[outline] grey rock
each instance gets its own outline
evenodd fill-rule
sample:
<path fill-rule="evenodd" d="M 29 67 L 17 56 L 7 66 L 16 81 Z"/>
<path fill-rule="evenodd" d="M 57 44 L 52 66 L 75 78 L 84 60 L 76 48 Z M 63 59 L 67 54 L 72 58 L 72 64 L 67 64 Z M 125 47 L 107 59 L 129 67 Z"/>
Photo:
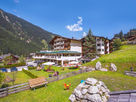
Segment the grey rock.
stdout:
<path fill-rule="evenodd" d="M 82 88 L 85 89 L 87 89 L 91 86 L 89 85 L 85 84 Z"/>
<path fill-rule="evenodd" d="M 100 95 L 98 94 L 88 94 L 87 97 L 88 100 L 92 102 L 102 102 L 102 99 Z"/>
<path fill-rule="evenodd" d="M 86 100 L 81 100 L 81 102 L 89 102 Z"/>
<path fill-rule="evenodd" d="M 69 98 L 70 101 L 73 102 L 107 102 L 108 98 L 110 97 L 109 92 L 109 90 L 105 84 L 101 81 L 99 81 L 93 78 L 87 78 L 85 81 L 85 83 L 80 83 L 75 89 L 73 93 Z"/>
<path fill-rule="evenodd" d="M 98 87 L 96 86 L 90 86 L 89 90 L 88 88 L 88 93 L 92 94 L 96 94 L 99 93 Z"/>
<path fill-rule="evenodd" d="M 72 94 L 69 98 L 70 101 L 72 102 L 76 102 L 76 98 L 75 95 Z"/>
<path fill-rule="evenodd" d="M 108 69 L 102 68 L 101 67 L 100 71 L 108 71 Z"/>
<path fill-rule="evenodd" d="M 96 64 L 96 70 L 100 70 L 102 67 L 100 62 L 98 61 Z"/>
<path fill-rule="evenodd" d="M 98 81 L 96 79 L 92 78 L 88 78 L 85 82 L 86 84 L 91 85 L 95 85 Z"/>
<path fill-rule="evenodd" d="M 80 97 L 78 98 L 83 98 L 83 95 L 82 95 L 80 90 L 75 89 L 74 92 L 75 96 Z"/>
<path fill-rule="evenodd" d="M 88 89 L 84 89 L 80 92 L 84 95 L 88 92 Z"/>
<path fill-rule="evenodd" d="M 111 63 L 110 67 L 111 69 L 111 71 L 117 71 L 117 68 L 115 64 Z"/>

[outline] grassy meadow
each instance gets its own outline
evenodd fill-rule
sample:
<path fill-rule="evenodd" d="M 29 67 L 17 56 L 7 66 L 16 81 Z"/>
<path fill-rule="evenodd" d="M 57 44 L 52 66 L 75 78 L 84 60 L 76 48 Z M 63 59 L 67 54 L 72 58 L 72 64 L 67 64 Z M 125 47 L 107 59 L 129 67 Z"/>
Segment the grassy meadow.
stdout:
<path fill-rule="evenodd" d="M 123 71 L 130 70 L 130 67 L 133 66 L 133 67 L 136 71 L 136 45 L 125 45 L 121 47 L 120 50 L 110 53 L 112 54 L 103 55 L 98 59 L 92 62 L 90 62 L 83 65 L 86 66 L 90 66 L 95 67 L 95 63 L 96 65 L 97 61 L 100 61 L 102 64 L 103 68 L 109 68 L 110 64 L 110 63 L 114 63 L 117 67 L 118 68 L 118 72 L 123 73 L 125 72 Z"/>
<path fill-rule="evenodd" d="M 27 75 L 22 71 L 18 71 L 18 72 L 13 72 L 5 73 L 5 75 L 11 77 L 9 78 L 13 78 L 13 73 L 14 73 L 15 79 L 15 80 L 14 84 L 18 84 L 26 82 L 28 82 L 29 78 L 30 79 L 32 78 Z M 34 70 L 29 70 L 29 71 L 39 77 L 44 76 L 42 77 L 48 78 L 49 76 L 49 74 L 53 74 L 54 73 L 45 72 L 43 69 L 39 71 L 36 71 L 36 69 L 32 69 Z M 52 70 L 53 68 L 54 70 L 59 72 L 59 74 L 63 74 L 74 71 L 79 70 L 77 69 L 72 69 L 64 68 L 64 70 L 62 70 L 62 67 L 52 66 L 51 65 Z M 11 83 L 7 83 L 10 85 L 12 85 L 12 82 L 9 82 Z M 49 66 L 45 66 L 45 69 L 49 68 L 47 67 Z"/>

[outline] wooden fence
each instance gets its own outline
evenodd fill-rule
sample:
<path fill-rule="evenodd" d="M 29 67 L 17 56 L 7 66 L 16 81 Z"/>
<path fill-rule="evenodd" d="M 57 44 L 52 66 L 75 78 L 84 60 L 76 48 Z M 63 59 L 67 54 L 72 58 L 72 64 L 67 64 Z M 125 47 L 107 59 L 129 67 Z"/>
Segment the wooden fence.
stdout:
<path fill-rule="evenodd" d="M 83 73 L 88 72 L 93 70 L 91 68 L 87 68 L 89 69 L 75 71 L 68 73 L 59 75 L 54 77 L 46 78 L 46 79 L 48 82 L 49 83 L 59 80 L 60 80 L 73 76 Z"/>
<path fill-rule="evenodd" d="M 24 84 L 20 84 L 8 87 L 5 88 L 1 88 L 0 91 L 0 97 L 3 97 L 13 93 L 15 93 L 25 90 L 30 89 L 30 88 L 28 83 L 22 83 Z"/>
<path fill-rule="evenodd" d="M 28 83 L 24 83 L 12 86 L 4 88 L 1 88 L 0 91 L 0 97 L 4 97 L 9 95 L 10 94 L 15 93 L 26 90 L 30 89 L 29 83 L 27 82 Z M 49 78 L 46 78 L 46 79 L 48 82 L 49 83 L 59 80 L 60 80 L 73 76 L 83 73 L 87 72 L 92 71 L 91 67 L 90 69 L 81 70 L 70 72 L 71 73 L 61 74 L 61 75 Z"/>

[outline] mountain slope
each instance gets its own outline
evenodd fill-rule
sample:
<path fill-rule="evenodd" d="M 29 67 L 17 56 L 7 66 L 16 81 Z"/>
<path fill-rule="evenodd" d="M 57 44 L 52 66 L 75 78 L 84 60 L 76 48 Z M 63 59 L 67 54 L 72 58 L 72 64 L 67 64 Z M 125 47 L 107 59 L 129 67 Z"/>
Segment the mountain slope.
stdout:
<path fill-rule="evenodd" d="M 21 55 L 21 54 L 25 55 L 31 53 L 29 52 L 33 52 L 41 50 L 43 47 L 44 46 L 41 41 L 44 40 L 45 40 L 48 45 L 50 41 L 54 36 L 56 34 L 53 34 L 47 31 L 24 20 L 16 16 L 6 12 L 0 9 L 0 51 L 4 53 L 11 53 Z"/>

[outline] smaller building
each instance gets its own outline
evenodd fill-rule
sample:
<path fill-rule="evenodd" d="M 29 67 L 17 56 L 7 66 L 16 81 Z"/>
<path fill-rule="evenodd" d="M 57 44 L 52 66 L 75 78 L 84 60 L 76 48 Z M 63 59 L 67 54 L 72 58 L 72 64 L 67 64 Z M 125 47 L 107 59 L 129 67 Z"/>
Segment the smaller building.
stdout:
<path fill-rule="evenodd" d="M 107 38 L 95 36 L 96 42 L 96 53 L 99 54 L 109 54 L 110 52 L 110 46 L 109 48 L 110 44 L 110 43 L 108 39 Z"/>
<path fill-rule="evenodd" d="M 19 56 L 15 55 L 8 53 L 10 54 L 4 54 L 0 56 L 0 61 L 3 62 L 3 60 L 7 61 L 7 64 L 14 64 L 18 62 L 19 58 Z"/>
<path fill-rule="evenodd" d="M 111 49 L 111 47 L 112 45 L 110 40 L 106 38 L 98 36 L 92 36 L 95 38 L 96 44 L 96 48 L 95 50 L 90 48 L 89 52 L 90 51 L 91 52 L 95 52 L 96 49 L 96 52 L 98 55 L 104 54 L 108 54 L 112 52 Z M 87 53 L 85 49 L 84 51 L 85 48 L 82 49 L 83 57 L 84 55 L 84 54 L 88 53 L 88 51 Z M 82 43 L 84 43 L 84 38 L 82 38 Z M 82 47 L 86 47 L 84 44 Z"/>
<path fill-rule="evenodd" d="M 127 43 L 130 44 L 136 44 L 136 36 L 130 36 L 128 39 Z"/>

